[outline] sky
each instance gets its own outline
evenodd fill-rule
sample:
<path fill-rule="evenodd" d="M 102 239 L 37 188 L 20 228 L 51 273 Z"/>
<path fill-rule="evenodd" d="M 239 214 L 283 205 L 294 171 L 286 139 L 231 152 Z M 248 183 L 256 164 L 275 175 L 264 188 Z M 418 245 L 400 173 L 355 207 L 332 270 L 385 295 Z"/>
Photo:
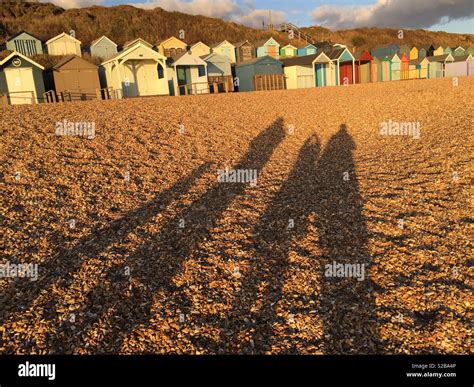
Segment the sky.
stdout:
<path fill-rule="evenodd" d="M 331 0 L 327 1 L 321 0 L 40 0 L 44 2 L 52 2 L 65 8 L 73 8 L 94 5 L 101 5 L 108 6 L 122 4 L 129 4 L 145 8 L 161 7 L 167 10 L 173 10 L 193 14 L 200 14 L 213 17 L 218 17 L 254 27 L 261 27 L 263 19 L 268 24 L 269 16 L 269 10 L 272 10 L 272 23 L 277 24 L 288 21 L 300 26 L 320 25 L 334 30 L 362 27 L 379 27 L 415 29 L 420 28 L 437 31 L 474 34 L 474 0 Z"/>

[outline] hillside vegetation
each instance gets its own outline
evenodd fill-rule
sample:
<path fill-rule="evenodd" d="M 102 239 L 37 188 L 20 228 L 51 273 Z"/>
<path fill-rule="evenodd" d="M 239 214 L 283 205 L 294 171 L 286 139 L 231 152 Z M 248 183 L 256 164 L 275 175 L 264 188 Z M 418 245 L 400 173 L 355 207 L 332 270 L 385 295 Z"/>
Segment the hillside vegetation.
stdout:
<path fill-rule="evenodd" d="M 274 35 L 282 43 L 290 42 L 286 33 L 259 30 L 214 18 L 190 15 L 177 12 L 169 12 L 159 8 L 147 10 L 125 5 L 110 7 L 101 7 L 97 6 L 86 8 L 65 10 L 52 4 L 36 3 L 1 3 L 0 8 L 0 41 L 22 30 L 27 30 L 41 39 L 46 40 L 64 31 L 75 30 L 77 36 L 85 46 L 98 37 L 106 35 L 117 43 L 122 44 L 137 37 L 141 37 L 154 44 L 173 35 L 177 35 L 181 29 L 185 32 L 185 42 L 194 43 L 200 40 L 208 44 L 226 39 L 233 42 L 247 39 L 254 42 Z M 327 40 L 363 49 L 398 41 L 396 29 L 363 28 L 351 30 L 333 31 L 320 27 L 311 27 L 303 29 L 318 41 Z M 474 34 L 454 34 L 443 32 L 434 32 L 422 30 L 407 30 L 402 44 L 436 44 L 453 46 L 464 45 L 474 45 Z"/>

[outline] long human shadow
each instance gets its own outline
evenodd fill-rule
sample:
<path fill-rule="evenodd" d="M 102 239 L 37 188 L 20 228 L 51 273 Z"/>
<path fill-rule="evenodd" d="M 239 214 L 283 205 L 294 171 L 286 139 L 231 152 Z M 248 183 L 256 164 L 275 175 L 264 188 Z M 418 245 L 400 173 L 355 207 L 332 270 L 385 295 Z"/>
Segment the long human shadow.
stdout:
<path fill-rule="evenodd" d="M 263 353 L 273 351 L 272 345 L 283 338 L 277 336 L 274 325 L 279 324 L 291 330 L 289 322 L 278 317 L 276 310 L 280 301 L 287 297 L 283 291 L 285 276 L 289 268 L 289 252 L 293 250 L 310 258 L 312 254 L 297 244 L 300 238 L 308 238 L 309 215 L 314 214 L 318 231 L 321 255 L 311 257 L 318 260 L 321 282 L 320 293 L 314 296 L 323 325 L 322 337 L 311 340 L 302 340 L 285 349 L 285 353 L 296 353 L 307 346 L 318 347 L 327 354 L 378 353 L 384 352 L 377 333 L 377 322 L 374 312 L 374 301 L 372 285 L 368 273 L 371 261 L 367 248 L 367 229 L 363 213 L 363 201 L 359 191 L 352 153 L 356 145 L 348 133 L 345 125 L 341 125 L 339 131 L 330 138 L 320 158 L 320 143 L 315 135 L 311 136 L 300 150 L 297 160 L 288 178 L 267 208 L 255 227 L 256 257 L 242 282 L 241 291 L 236 295 L 233 307 L 228 317 L 227 323 L 231 332 L 229 339 L 237 352 Z M 364 278 L 361 282 L 354 278 L 326 277 L 326 266 L 332 262 L 364 265 Z M 238 337 L 241 332 L 251 332 L 252 344 L 240 342 Z M 290 312 L 295 315 L 307 313 L 307 309 L 290 305 Z M 264 283 L 265 288 L 261 295 L 259 290 Z"/>
<path fill-rule="evenodd" d="M 119 241 L 136 228 L 145 224 L 151 219 L 192 187 L 197 179 L 205 173 L 210 167 L 210 163 L 205 163 L 194 169 L 188 176 L 179 180 L 171 187 L 161 192 L 151 201 L 140 206 L 121 217 L 103 226 L 94 227 L 89 234 L 79 239 L 73 246 L 66 248 L 59 247 L 49 260 L 39 265 L 39 277 L 37 281 L 23 284 L 14 281 L 3 293 L 0 314 L 0 321 L 4 321 L 8 317 L 12 316 L 28 308 L 36 299 L 42 291 L 48 289 L 51 285 L 60 283 L 61 286 L 65 286 L 72 281 L 73 276 L 88 259 L 95 258 L 115 243 Z"/>
<path fill-rule="evenodd" d="M 231 337 L 226 338 L 236 347 L 231 351 L 238 351 L 246 353 L 263 353 L 271 350 L 274 337 L 273 326 L 278 320 L 275 309 L 283 293 L 283 287 L 289 264 L 289 252 L 292 247 L 294 239 L 306 235 L 308 231 L 309 217 L 314 208 L 313 197 L 315 180 L 316 164 L 320 150 L 320 142 L 316 135 L 312 135 L 305 142 L 289 175 L 258 221 L 252 234 L 255 235 L 254 243 L 256 255 L 246 273 L 239 291 L 235 296 L 233 305 L 227 321 L 230 326 L 225 329 L 231 332 Z M 241 343 L 238 338 L 240 333 L 252 331 L 253 344 Z M 254 311 L 259 295 L 259 288 L 266 283 L 261 300 L 261 306 L 258 310 Z"/>
<path fill-rule="evenodd" d="M 172 280 L 175 275 L 181 272 L 183 263 L 197 248 L 200 242 L 210 238 L 210 231 L 215 225 L 222 214 L 236 197 L 245 193 L 248 184 L 236 183 L 229 184 L 217 182 L 217 170 L 216 173 L 216 183 L 194 202 L 167 221 L 157 234 L 150 234 L 144 244 L 127 256 L 127 264 L 130 268 L 133 281 L 141 285 L 133 288 L 132 294 L 126 295 L 127 282 L 123 281 L 120 300 L 97 288 L 87 295 L 88 300 L 98 306 L 94 312 L 95 317 L 75 323 L 77 330 L 85 332 L 87 327 L 96 322 L 109 310 L 113 308 L 113 314 L 109 319 L 107 327 L 102 327 L 105 331 L 104 338 L 94 346 L 88 346 L 88 350 L 97 353 L 119 353 L 123 342 L 131 331 L 143 324 L 147 324 L 152 316 L 153 297 L 159 289 L 167 293 L 167 303 L 185 314 L 191 305 L 183 290 L 175 286 Z M 252 141 L 248 150 L 232 169 L 239 170 L 257 170 L 257 175 L 270 159 L 275 149 L 283 140 L 285 136 L 283 119 L 279 118 Z M 84 335 L 75 335 L 70 347 L 78 349 L 84 346 Z M 55 341 L 58 347 L 63 340 L 60 334 Z"/>
<path fill-rule="evenodd" d="M 319 231 L 319 243 L 322 250 L 321 266 L 321 314 L 324 326 L 324 353 L 329 354 L 369 354 L 382 353 L 384 349 L 377 330 L 378 324 L 375 312 L 374 289 L 369 273 L 372 261 L 368 248 L 368 232 L 363 213 L 363 199 L 360 193 L 353 156 L 356 145 L 347 130 L 346 124 L 342 124 L 338 132 L 329 140 L 319 161 L 316 173 L 319 188 L 315 194 L 316 224 Z M 355 272 L 355 276 L 338 277 L 339 273 L 332 272 L 327 265 L 338 268 L 333 264 L 356 265 L 364 272 Z"/>

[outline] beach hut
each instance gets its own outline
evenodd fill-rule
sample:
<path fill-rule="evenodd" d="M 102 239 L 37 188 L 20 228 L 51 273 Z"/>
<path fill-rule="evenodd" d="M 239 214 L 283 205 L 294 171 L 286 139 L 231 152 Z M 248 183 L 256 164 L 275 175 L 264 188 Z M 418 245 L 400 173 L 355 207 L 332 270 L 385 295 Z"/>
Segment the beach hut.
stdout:
<path fill-rule="evenodd" d="M 211 52 L 211 48 L 203 42 L 199 41 L 190 47 L 190 50 L 189 50 L 192 55 L 199 56 L 206 56 L 210 54 Z"/>
<path fill-rule="evenodd" d="M 390 44 L 388 45 L 380 45 L 375 47 L 371 49 L 371 55 L 374 57 L 384 57 L 388 56 L 389 57 L 397 53 L 400 49 L 399 45 L 394 44 Z"/>
<path fill-rule="evenodd" d="M 318 52 L 318 48 L 315 45 L 311 44 L 307 44 L 306 46 L 297 49 L 297 55 L 300 56 L 313 55 L 317 53 Z"/>
<path fill-rule="evenodd" d="M 6 50 L 11 51 L 15 51 L 20 53 L 25 56 L 41 55 L 43 53 L 41 40 L 29 33 L 25 31 L 21 31 L 7 39 L 5 45 Z"/>
<path fill-rule="evenodd" d="M 355 83 L 368 83 L 373 82 L 373 79 L 376 78 L 376 71 L 374 74 L 373 68 L 374 66 L 372 62 L 374 58 L 371 55 L 369 51 L 360 51 L 355 53 L 354 58 L 355 56 Z"/>
<path fill-rule="evenodd" d="M 164 56 L 168 58 L 177 56 L 183 54 L 187 52 L 187 44 L 183 41 L 173 36 L 161 42 L 157 47 L 159 53 Z"/>
<path fill-rule="evenodd" d="M 298 56 L 297 55 L 298 48 L 291 44 L 289 44 L 285 46 L 280 48 L 280 57 L 283 58 Z"/>
<path fill-rule="evenodd" d="M 230 61 L 228 57 L 225 57 L 215 53 L 211 53 L 201 57 L 207 64 L 207 70 L 209 85 L 213 85 L 212 86 L 214 92 L 221 91 L 219 92 L 226 91 L 224 92 L 233 91 L 233 85 L 234 83 L 232 73 L 232 66 Z M 218 90 L 214 90 L 215 87 Z"/>
<path fill-rule="evenodd" d="M 255 47 L 247 40 L 239 42 L 238 42 L 234 44 L 235 48 L 236 62 L 239 63 L 247 61 L 255 58 L 256 56 Z"/>
<path fill-rule="evenodd" d="M 401 59 L 399 55 L 397 54 L 393 54 L 395 55 L 389 56 L 390 62 L 390 80 L 394 81 L 399 80 L 401 80 Z"/>
<path fill-rule="evenodd" d="M 372 81 L 375 82 L 382 82 L 383 80 L 383 76 L 382 72 L 383 66 L 382 67 L 383 59 L 385 58 L 381 58 L 373 57 L 372 66 Z"/>
<path fill-rule="evenodd" d="M 236 62 L 235 50 L 235 46 L 233 44 L 226 40 L 225 40 L 221 42 L 213 45 L 211 45 L 211 50 L 212 52 L 222 56 L 226 57 L 230 60 L 231 64 Z"/>
<path fill-rule="evenodd" d="M 257 43 L 257 57 L 262 57 L 269 56 L 278 59 L 279 56 L 280 44 L 272 37 L 268 39 L 268 40 Z"/>
<path fill-rule="evenodd" d="M 246 62 L 242 62 L 235 67 L 236 76 L 238 81 L 238 91 L 244 91 L 277 90 L 286 89 L 285 76 L 283 70 L 282 63 L 278 60 L 268 55 L 263 57 L 258 57 Z"/>
<path fill-rule="evenodd" d="M 118 51 L 117 48 L 117 44 L 107 37 L 103 36 L 91 42 L 89 50 L 92 57 L 101 58 L 99 59 L 105 60 L 110 58 L 116 55 Z"/>
<path fill-rule="evenodd" d="M 433 45 L 424 45 L 418 47 L 419 53 L 419 57 L 421 58 L 431 56 L 433 56 L 434 49 Z"/>
<path fill-rule="evenodd" d="M 61 59 L 45 71 L 44 75 L 45 87 L 46 91 L 54 90 L 60 100 L 66 100 L 70 101 L 79 100 L 89 100 L 96 99 L 98 91 L 101 89 L 99 80 L 98 67 L 82 58 L 75 55 L 69 55 Z"/>
<path fill-rule="evenodd" d="M 444 50 L 443 54 L 451 54 L 452 56 L 453 52 L 453 49 L 450 47 L 445 47 Z"/>
<path fill-rule="evenodd" d="M 401 54 L 400 56 L 399 54 L 400 60 L 400 79 L 405 80 L 410 79 L 410 61 L 409 56 L 405 54 Z"/>
<path fill-rule="evenodd" d="M 377 67 L 377 81 L 382 82 L 390 81 L 391 79 L 391 61 L 389 57 L 385 56 L 386 57 L 374 58 L 374 62 Z"/>
<path fill-rule="evenodd" d="M 440 78 L 445 76 L 445 66 L 447 62 L 452 62 L 455 60 L 451 54 L 427 57 L 425 58 L 429 61 L 428 72 L 428 78 Z"/>
<path fill-rule="evenodd" d="M 316 76 L 316 86 L 319 87 L 329 86 L 333 86 L 337 85 L 336 72 L 336 65 L 329 57 L 326 53 L 323 52 L 316 54 L 316 58 L 313 62 L 315 72 Z"/>
<path fill-rule="evenodd" d="M 354 57 L 347 48 L 335 48 L 330 51 L 326 52 L 326 55 L 335 63 L 336 67 L 336 79 L 337 85 L 342 85 L 353 84 L 355 79 L 355 61 Z"/>
<path fill-rule="evenodd" d="M 70 35 L 63 32 L 47 41 L 45 44 L 49 55 L 62 56 L 72 55 L 81 56 L 81 42 L 74 37 Z"/>
<path fill-rule="evenodd" d="M 139 40 L 138 42 L 126 48 L 115 56 L 103 62 L 101 65 L 104 69 L 107 85 L 107 87 L 113 87 L 115 98 L 157 95 L 169 95 L 167 68 L 166 65 L 166 58 Z"/>
<path fill-rule="evenodd" d="M 29 104 L 43 102 L 44 85 L 43 74 L 44 67 L 34 61 L 21 53 L 14 51 L 6 56 L 0 63 L 0 95 L 5 95 L 9 104 L 15 105 L 18 104 Z"/>
<path fill-rule="evenodd" d="M 324 52 L 319 54 L 310 55 L 281 59 L 286 80 L 286 85 L 287 89 L 295 89 L 317 87 L 326 86 L 335 84 L 335 77 L 334 64 Z"/>
<path fill-rule="evenodd" d="M 470 53 L 469 55 L 459 56 L 454 56 L 452 62 L 446 62 L 445 67 L 445 76 L 447 77 L 466 76 L 474 74 L 474 58 Z"/>
<path fill-rule="evenodd" d="M 413 46 L 410 51 L 409 59 L 412 60 L 418 59 L 419 55 L 419 51 L 418 47 L 414 46 Z"/>
<path fill-rule="evenodd" d="M 465 48 L 463 46 L 459 46 L 455 48 L 454 47 L 452 54 L 454 56 L 462 56 L 466 55 L 465 52 Z"/>
<path fill-rule="evenodd" d="M 170 83 L 170 95 L 176 95 L 203 94 L 209 93 L 209 86 L 207 74 L 207 63 L 201 58 L 186 52 L 168 59 L 167 63 L 168 67 L 168 79 Z"/>
<path fill-rule="evenodd" d="M 418 58 L 410 60 L 409 65 L 409 79 L 424 79 L 428 78 L 429 71 L 429 62 L 427 58 L 423 58 Z"/>
<path fill-rule="evenodd" d="M 442 46 L 437 46 L 433 51 L 433 56 L 443 55 L 445 54 L 444 51 L 444 47 Z"/>

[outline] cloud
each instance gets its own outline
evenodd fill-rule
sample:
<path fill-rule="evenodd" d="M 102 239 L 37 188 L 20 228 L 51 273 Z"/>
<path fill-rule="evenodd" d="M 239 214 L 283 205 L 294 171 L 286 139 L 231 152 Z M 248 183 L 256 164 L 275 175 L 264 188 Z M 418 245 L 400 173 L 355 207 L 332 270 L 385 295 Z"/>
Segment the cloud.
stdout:
<path fill-rule="evenodd" d="M 48 3 L 51 2 L 56 5 L 65 9 L 87 7 L 95 5 L 99 5 L 105 2 L 105 0 L 40 0 L 40 2 Z"/>
<path fill-rule="evenodd" d="M 312 13 L 312 19 L 317 23 L 325 27 L 333 29 L 338 29 L 364 27 L 383 27 L 406 28 L 427 28 L 437 24 L 444 24 L 454 20 L 474 18 L 474 8 L 472 0 L 378 0 L 376 4 L 364 6 L 337 6 L 327 5 L 316 7 Z"/>

